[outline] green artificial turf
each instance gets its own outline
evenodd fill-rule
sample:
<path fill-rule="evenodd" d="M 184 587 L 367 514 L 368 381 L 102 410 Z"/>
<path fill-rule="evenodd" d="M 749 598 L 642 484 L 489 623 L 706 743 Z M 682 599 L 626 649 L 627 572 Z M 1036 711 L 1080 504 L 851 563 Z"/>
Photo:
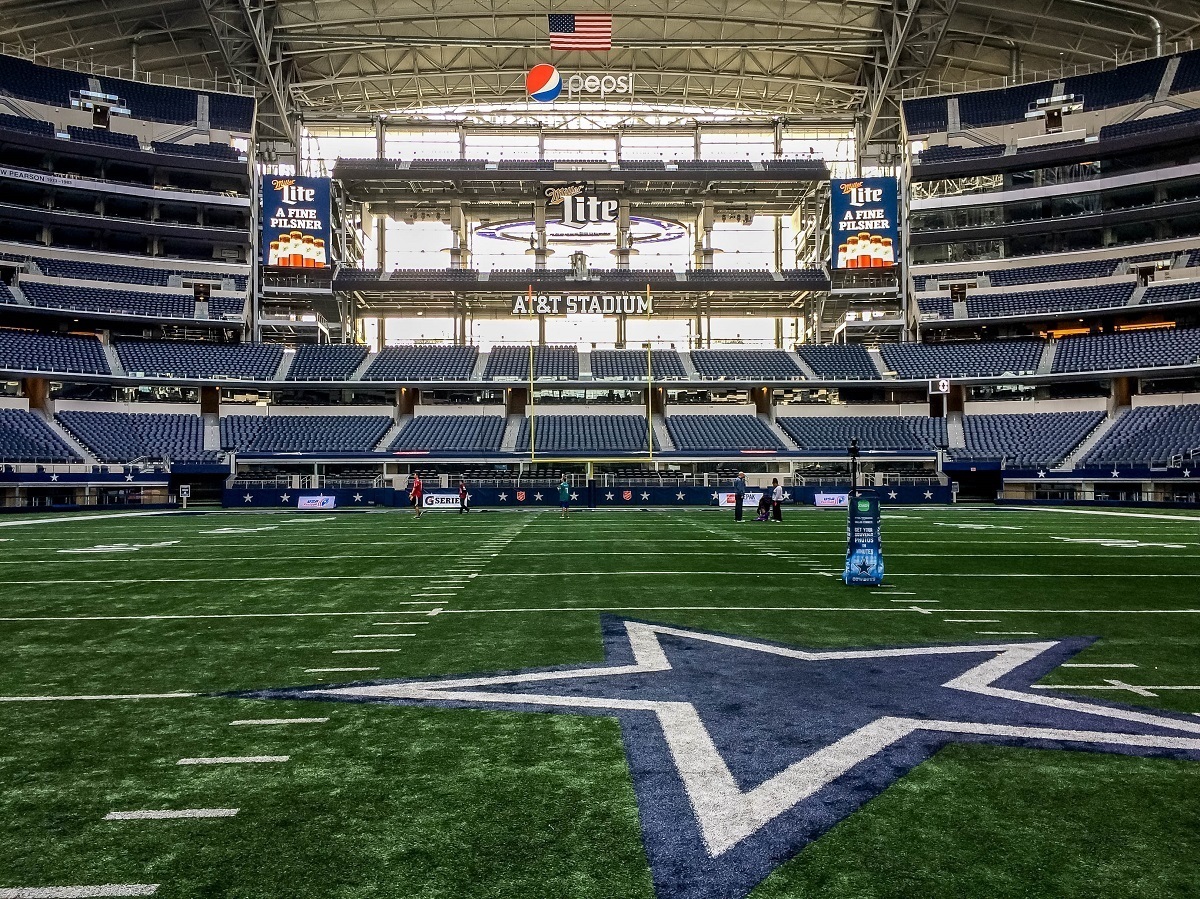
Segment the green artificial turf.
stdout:
<path fill-rule="evenodd" d="M 198 697 L 113 701 L 0 702 L 0 887 L 156 882 L 164 899 L 331 897 L 649 899 L 653 894 L 618 724 L 612 719 L 561 715 L 231 698 L 223 692 L 601 661 L 600 617 L 603 612 L 820 648 L 1001 640 L 978 631 L 1031 632 L 1040 637 L 1098 636 L 1075 662 L 1137 664 L 1134 669 L 1056 669 L 1043 682 L 1067 689 L 1117 680 L 1156 687 L 1200 685 L 1200 517 L 1179 511 L 1147 516 L 932 507 L 884 512 L 885 589 L 847 588 L 836 578 L 844 553 L 845 518 L 838 512 L 788 509 L 783 524 L 734 523 L 726 512 L 690 510 L 577 513 L 564 523 L 552 512 L 313 515 L 252 513 L 44 520 L 0 530 L 0 697 L 186 692 Z M 768 877 L 752 897 L 1166 897 L 1200 895 L 1200 763 L 958 744 L 936 754 Z M 237 817 L 190 821 L 106 822 L 109 810 L 238 807 Z M 1079 690 L 1082 697 L 1200 713 L 1200 690 L 1159 690 L 1155 696 Z M 486 565 L 452 597 L 419 596 L 448 585 L 465 554 L 484 548 Z M 179 767 L 181 757 L 288 755 L 286 764 Z M 269 727 L 230 726 L 237 719 L 322 716 L 328 723 Z M 311 673 L 325 667 L 379 667 L 368 674 Z M 334 649 L 399 648 L 382 654 L 334 654 Z M 370 633 L 415 633 L 405 638 L 355 637 Z"/>

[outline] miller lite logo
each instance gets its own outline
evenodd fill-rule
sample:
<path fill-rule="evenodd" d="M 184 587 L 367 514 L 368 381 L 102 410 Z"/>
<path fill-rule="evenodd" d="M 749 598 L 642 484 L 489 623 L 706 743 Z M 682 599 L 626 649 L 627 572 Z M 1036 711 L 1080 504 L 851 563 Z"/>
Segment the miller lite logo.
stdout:
<path fill-rule="evenodd" d="M 622 494 L 622 499 L 629 502 L 632 498 L 632 490 L 625 490 Z"/>
<path fill-rule="evenodd" d="M 273 188 L 281 193 L 281 202 L 290 204 L 305 203 L 312 203 L 315 199 L 316 191 L 311 188 L 297 186 L 295 179 L 274 179 L 272 183 Z"/>
<path fill-rule="evenodd" d="M 843 194 L 847 196 L 849 204 L 854 207 L 859 207 L 870 204 L 876 204 L 882 202 L 884 190 L 867 187 L 860 181 L 847 183 L 840 185 Z"/>
<path fill-rule="evenodd" d="M 618 217 L 618 201 L 614 199 L 604 199 L 585 194 L 587 184 L 578 182 L 567 185 L 545 188 L 543 192 L 548 206 L 562 205 L 562 224 L 567 227 L 580 229 L 590 224 L 616 222 Z"/>

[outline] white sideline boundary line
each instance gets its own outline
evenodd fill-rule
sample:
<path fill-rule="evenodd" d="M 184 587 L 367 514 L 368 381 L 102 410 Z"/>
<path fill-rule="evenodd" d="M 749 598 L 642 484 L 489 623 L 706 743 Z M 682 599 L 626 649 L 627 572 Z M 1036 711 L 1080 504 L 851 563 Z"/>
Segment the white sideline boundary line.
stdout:
<path fill-rule="evenodd" d="M 1138 668 L 1138 664 L 1130 663 L 1064 663 L 1059 667 L 1070 668 L 1107 669 L 1109 668 L 1128 669 Z"/>
<path fill-rule="evenodd" d="M 210 809 L 152 810 L 126 811 L 111 811 L 102 820 L 111 821 L 173 820 L 178 819 L 224 818 L 237 816 L 239 809 L 234 808 L 215 808 Z"/>
<path fill-rule="evenodd" d="M 271 618 L 312 617 L 373 616 L 381 615 L 385 616 L 409 614 L 424 614 L 424 610 L 409 612 L 393 610 L 386 611 L 338 612 L 334 611 L 320 612 L 200 614 L 147 615 L 143 616 L 55 616 L 11 617 L 0 618 L 0 622 L 40 622 L 63 621 L 112 621 L 135 620 L 144 621 L 167 620 L 215 619 Z M 429 601 L 409 603 L 413 605 L 431 606 L 436 604 Z"/>
<path fill-rule="evenodd" d="M 368 654 L 391 653 L 397 653 L 403 651 L 398 648 L 379 648 L 377 649 L 349 649 L 333 650 L 332 654 Z"/>
<path fill-rule="evenodd" d="M 101 899 L 101 897 L 134 897 L 156 895 L 159 884 L 107 884 L 100 885 L 41 887 L 0 888 L 0 899 Z"/>
<path fill-rule="evenodd" d="M 333 667 L 331 668 L 310 668 L 304 669 L 304 673 L 325 673 L 348 672 L 372 672 L 379 671 L 380 667 Z"/>
<path fill-rule="evenodd" d="M 372 633 L 368 634 L 358 634 L 352 635 L 352 638 L 359 639 L 384 638 L 393 638 L 414 637 L 418 636 L 414 633 Z"/>
<path fill-rule="evenodd" d="M 13 521 L 0 521 L 0 527 L 14 527 L 43 524 L 58 524 L 85 521 L 105 520 L 165 516 L 173 516 L 181 514 L 181 510 L 159 510 L 155 511 L 112 513 L 64 517 L 50 515 L 40 519 L 21 519 Z M 0 899 L 4 896 L 0 892 Z"/>
<path fill-rule="evenodd" d="M 301 718 L 260 719 L 243 719 L 230 722 L 230 726 L 272 726 L 298 724 L 306 724 L 325 723 L 329 721 L 329 717 L 315 717 Z"/>
<path fill-rule="evenodd" d="M 51 701 L 101 701 L 161 699 L 194 698 L 201 694 L 190 692 L 177 692 L 175 693 L 137 694 L 80 695 L 46 696 L 0 696 L 0 702 L 28 702 Z"/>

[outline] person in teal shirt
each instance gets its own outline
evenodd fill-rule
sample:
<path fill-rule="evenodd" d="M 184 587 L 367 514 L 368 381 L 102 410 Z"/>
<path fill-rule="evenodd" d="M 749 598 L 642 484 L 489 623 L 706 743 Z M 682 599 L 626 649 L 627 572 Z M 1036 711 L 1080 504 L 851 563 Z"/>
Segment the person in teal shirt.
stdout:
<path fill-rule="evenodd" d="M 571 495 L 571 489 L 569 484 L 565 475 L 564 475 L 558 487 L 559 500 L 561 509 L 560 518 L 567 518 L 569 514 L 569 510 Z"/>

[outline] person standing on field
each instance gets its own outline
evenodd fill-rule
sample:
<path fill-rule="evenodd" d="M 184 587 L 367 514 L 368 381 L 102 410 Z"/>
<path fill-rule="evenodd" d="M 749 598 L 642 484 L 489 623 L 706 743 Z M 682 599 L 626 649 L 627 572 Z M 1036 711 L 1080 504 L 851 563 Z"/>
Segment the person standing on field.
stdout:
<path fill-rule="evenodd" d="M 746 488 L 745 472 L 739 472 L 734 482 L 734 494 L 735 498 L 734 513 L 734 518 L 735 522 L 743 522 L 743 507 Z"/>
<path fill-rule="evenodd" d="M 415 513 L 415 517 L 419 519 L 421 517 L 423 509 L 423 483 L 417 473 L 413 474 L 413 482 L 410 495 L 411 500 L 414 506 Z"/>
<path fill-rule="evenodd" d="M 571 489 L 566 476 L 564 475 L 558 487 L 559 500 L 561 512 L 560 513 L 560 518 L 565 519 L 569 517 L 570 495 Z"/>
<path fill-rule="evenodd" d="M 772 520 L 782 522 L 782 513 L 783 489 L 779 483 L 777 478 L 772 478 L 771 500 Z"/>
<path fill-rule="evenodd" d="M 461 514 L 469 512 L 469 495 L 465 484 L 465 480 L 460 479 L 458 487 L 459 498 L 460 506 L 459 510 Z"/>

